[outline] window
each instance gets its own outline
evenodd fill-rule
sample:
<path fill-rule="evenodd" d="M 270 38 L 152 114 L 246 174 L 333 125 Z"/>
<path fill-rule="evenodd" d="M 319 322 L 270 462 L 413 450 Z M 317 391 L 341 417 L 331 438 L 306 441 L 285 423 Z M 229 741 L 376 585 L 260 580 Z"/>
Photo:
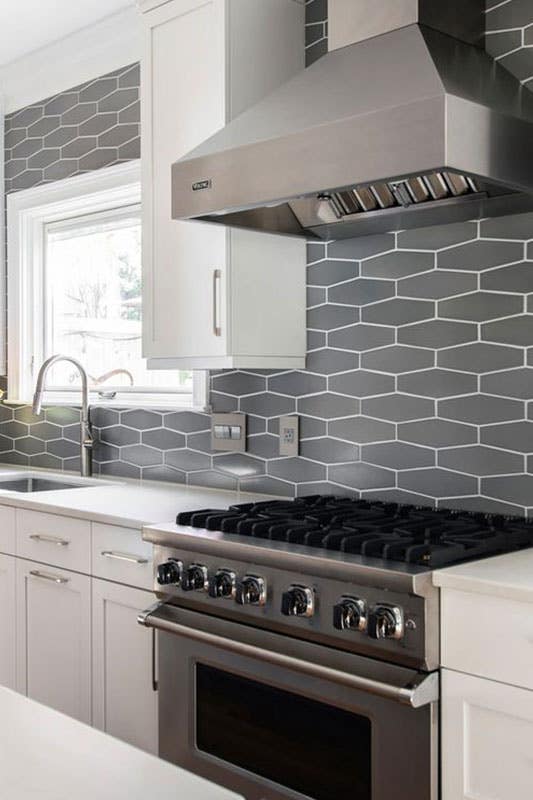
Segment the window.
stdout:
<path fill-rule="evenodd" d="M 37 370 L 43 360 L 57 352 L 78 359 L 87 369 L 93 401 L 123 405 L 206 406 L 206 380 L 205 373 L 177 370 L 151 370 L 142 355 L 141 222 L 139 170 L 137 162 L 126 164 L 19 193 L 8 197 L 9 328 L 8 335 L 8 396 L 10 401 L 27 402 L 31 397 Z M 46 401 L 77 402 L 80 382 L 78 371 L 69 362 L 60 362 L 49 371 Z"/>

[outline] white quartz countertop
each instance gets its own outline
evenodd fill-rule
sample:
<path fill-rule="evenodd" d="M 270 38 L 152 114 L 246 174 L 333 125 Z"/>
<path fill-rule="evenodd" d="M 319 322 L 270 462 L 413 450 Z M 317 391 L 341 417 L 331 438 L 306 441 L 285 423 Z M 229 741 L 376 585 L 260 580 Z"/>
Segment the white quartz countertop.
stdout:
<path fill-rule="evenodd" d="M 0 798 L 14 800 L 243 800 L 238 795 L 157 758 L 0 686 Z"/>
<path fill-rule="evenodd" d="M 268 495 L 242 493 L 231 491 L 153 482 L 145 482 L 122 478 L 112 479 L 94 477 L 82 488 L 21 493 L 3 491 L 0 479 L 0 504 L 75 517 L 105 523 L 140 529 L 145 524 L 174 521 L 177 513 L 182 510 L 208 508 L 224 508 L 234 503 L 268 499 Z M 0 478 L 23 473 L 37 474 L 41 477 L 63 481 L 84 482 L 74 473 L 60 473 L 48 470 L 27 470 L 17 467 L 0 467 Z"/>
<path fill-rule="evenodd" d="M 432 577 L 436 586 L 484 594 L 526 602 L 533 602 L 533 548 L 451 567 L 436 571 Z"/>

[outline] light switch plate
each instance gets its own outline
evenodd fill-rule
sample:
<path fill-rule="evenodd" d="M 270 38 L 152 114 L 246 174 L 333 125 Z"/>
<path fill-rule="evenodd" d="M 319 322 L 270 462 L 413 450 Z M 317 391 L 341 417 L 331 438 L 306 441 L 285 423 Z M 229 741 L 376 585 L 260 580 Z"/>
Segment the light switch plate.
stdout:
<path fill-rule="evenodd" d="M 246 450 L 246 414 L 240 413 L 213 413 L 211 416 L 211 448 L 216 451 L 243 452 Z"/>
<path fill-rule="evenodd" d="M 281 416 L 279 422 L 279 455 L 293 457 L 299 455 L 299 417 L 295 415 Z"/>

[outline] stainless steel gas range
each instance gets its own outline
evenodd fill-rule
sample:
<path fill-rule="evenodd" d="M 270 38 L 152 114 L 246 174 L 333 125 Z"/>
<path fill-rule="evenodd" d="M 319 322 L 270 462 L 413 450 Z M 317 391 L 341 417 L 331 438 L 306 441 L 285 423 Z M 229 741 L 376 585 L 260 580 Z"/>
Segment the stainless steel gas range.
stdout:
<path fill-rule="evenodd" d="M 431 580 L 433 568 L 533 545 L 533 526 L 526 521 L 325 496 L 310 496 L 291 501 L 268 501 L 178 514 L 177 523 L 144 528 L 143 538 L 155 544 L 155 589 L 159 602 L 138 619 L 158 634 L 154 669 L 159 691 L 160 756 L 242 794 L 249 800 L 437 800 L 439 793 L 438 759 L 439 665 L 439 595 Z"/>

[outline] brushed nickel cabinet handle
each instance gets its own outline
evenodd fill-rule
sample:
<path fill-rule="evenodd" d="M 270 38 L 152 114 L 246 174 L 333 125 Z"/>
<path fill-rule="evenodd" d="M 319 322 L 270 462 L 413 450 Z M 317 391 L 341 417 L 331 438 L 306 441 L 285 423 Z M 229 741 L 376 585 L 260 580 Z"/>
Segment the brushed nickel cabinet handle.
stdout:
<path fill-rule="evenodd" d="M 158 685 L 156 663 L 156 642 L 157 632 L 155 628 L 152 628 L 152 689 L 154 692 L 158 691 Z"/>
<path fill-rule="evenodd" d="M 219 317 L 220 295 L 221 270 L 216 268 L 213 272 L 213 332 L 215 336 L 219 337 L 222 335 L 222 331 Z"/>
<path fill-rule="evenodd" d="M 33 541 L 42 542 L 53 544 L 57 546 L 64 547 L 68 546 L 71 542 L 68 540 L 53 536 L 41 534 L 32 534 L 28 537 Z"/>
<path fill-rule="evenodd" d="M 37 570 L 32 570 L 28 573 L 32 576 L 41 579 L 53 582 L 57 584 L 66 584 L 69 582 L 69 578 L 67 578 L 50 573 Z"/>
<path fill-rule="evenodd" d="M 118 551 L 105 550 L 101 552 L 101 555 L 108 558 L 124 561 L 139 564 L 145 564 L 149 561 L 147 558 L 141 557 Z"/>

